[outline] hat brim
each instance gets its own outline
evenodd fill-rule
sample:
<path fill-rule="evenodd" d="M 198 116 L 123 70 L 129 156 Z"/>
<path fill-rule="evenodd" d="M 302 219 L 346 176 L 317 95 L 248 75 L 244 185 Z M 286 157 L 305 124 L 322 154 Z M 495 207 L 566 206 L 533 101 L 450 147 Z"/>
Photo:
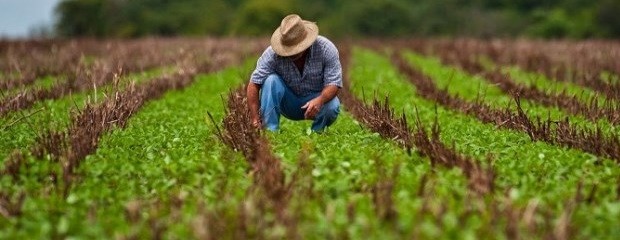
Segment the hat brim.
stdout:
<path fill-rule="evenodd" d="M 280 33 L 280 27 L 277 28 L 272 35 L 271 40 L 271 46 L 277 55 L 286 57 L 287 56 L 291 56 L 300 53 L 310 47 L 318 37 L 318 26 L 313 22 L 303 20 L 302 24 L 303 23 L 307 31 L 307 34 L 304 40 L 297 44 L 292 46 L 286 46 L 281 43 L 281 39 L 282 35 Z"/>

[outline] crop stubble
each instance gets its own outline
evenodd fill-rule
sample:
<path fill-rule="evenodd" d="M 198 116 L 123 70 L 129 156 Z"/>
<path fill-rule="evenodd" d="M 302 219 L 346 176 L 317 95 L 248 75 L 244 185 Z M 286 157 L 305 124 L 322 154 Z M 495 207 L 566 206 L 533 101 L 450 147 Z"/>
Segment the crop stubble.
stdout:
<path fill-rule="evenodd" d="M 460 97 L 451 95 L 444 89 L 439 89 L 431 79 L 412 67 L 400 56 L 396 54 L 392 56 L 393 63 L 404 73 L 416 88 L 419 94 L 425 98 L 436 102 L 451 109 L 473 116 L 485 123 L 491 123 L 499 127 L 517 130 L 527 133 L 532 141 L 544 141 L 553 144 L 566 146 L 578 149 L 600 156 L 612 159 L 620 163 L 620 137 L 613 133 L 604 133 L 600 128 L 592 129 L 576 126 L 566 118 L 560 121 L 555 121 L 549 118 L 545 120 L 537 119 L 533 120 L 527 116 L 521 106 L 519 94 L 514 97 L 517 112 L 513 111 L 509 106 L 503 109 L 494 108 L 480 100 L 468 101 Z"/>
<path fill-rule="evenodd" d="M 563 109 L 569 113 L 582 116 L 593 121 L 604 119 L 615 125 L 620 124 L 620 104 L 616 101 L 607 98 L 603 101 L 599 101 L 599 96 L 594 96 L 590 97 L 586 100 L 581 100 L 577 95 L 571 95 L 564 91 L 560 92 L 549 92 L 534 86 L 525 86 L 514 82 L 507 73 L 502 73 L 498 65 L 493 69 L 484 68 L 480 60 L 480 56 L 490 56 L 491 59 L 499 64 L 507 64 L 516 62 L 503 63 L 500 60 L 508 57 L 497 56 L 503 54 L 515 53 L 506 49 L 497 49 L 498 44 L 493 44 L 484 42 L 460 40 L 446 42 L 441 42 L 436 46 L 430 45 L 434 49 L 433 53 L 440 57 L 444 63 L 458 66 L 471 74 L 481 74 L 485 78 L 505 92 L 512 95 L 517 95 L 525 99 L 529 99 L 539 103 L 545 106 L 554 106 Z M 614 87 L 609 86 L 604 88 L 604 95 L 609 96 L 615 96 Z M 593 60 L 588 61 L 589 65 L 605 64 L 604 58 L 597 61 Z M 592 67 L 592 68 L 581 69 L 581 71 L 588 71 L 588 75 L 593 73 L 602 69 Z M 428 48 L 413 47 L 418 51 L 429 52 Z M 518 58 L 534 58 L 534 56 L 526 54 Z M 546 67 L 544 66 L 538 66 L 539 70 Z M 585 76 L 580 75 L 575 77 L 585 78 Z M 595 81 L 591 79 L 587 79 L 588 82 Z M 527 53 L 532 51 L 523 51 Z"/>
<path fill-rule="evenodd" d="M 42 160 L 47 154 L 54 163 L 60 164 L 61 173 L 53 172 L 49 173 L 52 183 L 59 184 L 60 195 L 66 197 L 77 177 L 74 172 L 88 154 L 95 153 L 100 137 L 108 131 L 116 127 L 123 127 L 131 116 L 138 111 L 140 107 L 150 100 L 159 98 L 168 91 L 186 87 L 193 83 L 195 75 L 199 73 L 207 73 L 218 70 L 230 65 L 238 64 L 251 51 L 256 51 L 256 47 L 239 47 L 239 42 L 229 39 L 228 40 L 210 41 L 205 44 L 208 48 L 199 50 L 208 57 L 204 60 L 196 58 L 182 60 L 175 73 L 163 76 L 141 84 L 132 84 L 126 89 L 109 94 L 101 103 L 93 104 L 87 103 L 86 108 L 73 110 L 67 131 L 47 130 L 39 135 L 35 145 L 31 147 L 30 154 L 19 151 L 13 152 L 5 162 L 4 174 L 16 175 L 21 167 L 27 167 L 24 161 L 28 154 Z M 21 209 L 22 197 L 12 201 L 10 197 L 6 197 L 7 201 L 2 202 L 1 209 Z M 113 80 L 118 85 L 118 77 Z M 1 193 L 5 195 L 16 195 Z M 60 179 L 58 175 L 63 175 Z"/>
<path fill-rule="evenodd" d="M 566 208 L 561 214 L 559 223 L 552 225 L 552 216 L 547 209 L 539 209 L 537 201 L 530 201 L 529 205 L 525 207 L 515 206 L 507 195 L 508 191 L 501 193 L 497 196 L 493 194 L 496 190 L 494 186 L 495 175 L 491 163 L 486 167 L 482 167 L 479 162 L 456 152 L 455 147 L 448 148 L 439 140 L 440 130 L 437 119 L 432 124 L 430 137 L 421 119 L 417 119 L 413 137 L 394 134 L 407 132 L 406 124 L 394 124 L 407 122 L 404 116 L 398 119 L 394 118 L 393 110 L 389 108 L 388 104 L 382 104 L 374 98 L 371 105 L 367 105 L 353 96 L 347 90 L 343 94 L 343 101 L 356 118 L 373 130 L 378 132 L 383 136 L 394 140 L 406 149 L 405 139 L 413 139 L 415 145 L 421 154 L 430 158 L 432 166 L 440 165 L 445 167 L 461 169 L 468 180 L 470 189 L 477 194 L 479 200 L 487 198 L 486 207 L 478 210 L 480 214 L 490 214 L 493 224 L 504 220 L 506 225 L 505 234 L 510 239 L 520 239 L 520 226 L 524 226 L 531 233 L 548 238 L 565 239 L 577 230 L 570 223 L 570 219 L 577 205 L 585 200 L 579 183 L 575 198 L 566 200 Z M 491 108 L 478 102 L 465 104 L 464 100 L 449 95 L 442 90 L 436 88 L 431 80 L 427 78 L 414 84 L 423 97 L 467 114 L 471 111 L 480 113 L 488 122 L 493 120 L 492 116 L 498 113 L 502 116 L 525 119 L 525 124 L 532 124 L 522 110 L 518 111 L 520 115 L 513 116 L 508 109 L 503 112 L 489 112 Z M 427 198 L 431 193 L 426 193 L 426 183 L 422 183 L 418 194 L 424 201 L 426 206 Z M 441 215 L 423 207 L 421 211 L 433 215 L 439 219 Z M 534 215 L 541 215 L 547 220 L 535 224 Z M 402 68 L 405 63 L 403 59 L 393 59 L 395 64 Z M 523 127 L 513 120 L 512 122 L 503 121 L 501 122 Z M 404 128 L 396 130 L 396 126 Z M 375 115 L 369 118 L 368 114 Z M 425 182 L 426 176 L 421 181 Z M 455 105 L 461 107 L 455 109 Z M 483 109 L 476 111 L 471 109 Z M 420 73 L 419 77 L 423 77 Z"/>

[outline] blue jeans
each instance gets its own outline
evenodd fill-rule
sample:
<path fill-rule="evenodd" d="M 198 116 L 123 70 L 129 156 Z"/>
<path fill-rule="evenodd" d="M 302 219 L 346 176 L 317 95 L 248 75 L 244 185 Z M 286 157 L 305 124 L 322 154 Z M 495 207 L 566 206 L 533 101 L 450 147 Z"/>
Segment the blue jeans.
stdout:
<path fill-rule="evenodd" d="M 319 96 L 321 92 L 311 94 L 307 96 L 300 97 L 294 94 L 284 83 L 282 79 L 279 75 L 273 74 L 266 79 L 261 88 L 260 99 L 260 113 L 264 127 L 271 131 L 275 131 L 279 129 L 279 123 L 280 115 L 292 120 L 304 120 L 305 109 L 300 108 L 309 101 Z M 337 97 L 335 97 L 324 105 L 314 119 L 311 129 L 316 132 L 322 132 L 324 128 L 331 125 L 336 119 L 339 113 L 339 107 L 340 103 Z"/>

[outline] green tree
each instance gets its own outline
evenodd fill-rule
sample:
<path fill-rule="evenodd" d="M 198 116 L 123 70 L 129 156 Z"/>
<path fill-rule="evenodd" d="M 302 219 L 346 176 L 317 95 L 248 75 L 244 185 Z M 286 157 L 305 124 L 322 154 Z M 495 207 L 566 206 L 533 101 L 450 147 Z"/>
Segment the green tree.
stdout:
<path fill-rule="evenodd" d="M 620 2 L 615 0 L 605 0 L 600 4 L 596 10 L 596 23 L 600 25 L 602 29 L 604 37 L 620 37 Z"/>
<path fill-rule="evenodd" d="M 412 13 L 412 6 L 403 1 L 389 0 L 364 0 L 354 6 L 350 12 L 348 19 L 358 35 L 381 36 L 403 36 L 410 32 L 412 20 L 410 17 Z"/>
<path fill-rule="evenodd" d="M 237 35 L 247 35 L 254 36 L 267 34 L 271 32 L 280 25 L 281 19 L 293 11 L 293 7 L 290 1 L 282 0 L 262 1 L 264 0 L 249 0 L 242 4 L 236 12 L 232 27 L 232 34 Z"/>
<path fill-rule="evenodd" d="M 57 32 L 62 36 L 93 36 L 102 37 L 107 35 L 108 25 L 106 9 L 106 0 L 67 0 L 62 2 L 56 7 L 56 11 L 59 18 L 56 27 Z"/>
<path fill-rule="evenodd" d="M 361 36 L 379 36 L 383 37 L 406 36 L 467 36 L 486 37 L 501 36 L 506 37 L 523 35 L 532 37 L 557 38 L 620 37 L 620 2 L 616 0 L 525 0 L 521 1 L 503 0 L 319 0 L 312 1 L 294 0 L 145 0 L 62 0 L 56 9 L 58 16 L 56 31 L 59 36 L 130 37 L 153 35 L 173 36 L 178 35 L 268 35 L 279 25 L 282 18 L 291 13 L 299 13 L 303 18 L 318 22 L 322 34 L 332 37 Z"/>

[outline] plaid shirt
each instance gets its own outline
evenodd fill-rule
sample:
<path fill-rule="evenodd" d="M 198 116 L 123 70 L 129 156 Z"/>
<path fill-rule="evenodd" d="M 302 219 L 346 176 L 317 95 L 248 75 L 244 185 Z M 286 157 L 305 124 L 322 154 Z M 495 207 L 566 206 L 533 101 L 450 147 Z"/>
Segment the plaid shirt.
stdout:
<path fill-rule="evenodd" d="M 331 41 L 322 36 L 318 36 L 315 42 L 311 45 L 309 54 L 307 56 L 302 75 L 289 57 L 282 57 L 276 54 L 271 47 L 267 48 L 258 60 L 256 68 L 252 74 L 250 81 L 256 84 L 262 85 L 266 78 L 273 73 L 278 74 L 284 81 L 287 86 L 298 96 L 305 96 L 322 91 L 325 86 L 332 85 L 342 88 L 342 70 L 337 49 Z"/>

